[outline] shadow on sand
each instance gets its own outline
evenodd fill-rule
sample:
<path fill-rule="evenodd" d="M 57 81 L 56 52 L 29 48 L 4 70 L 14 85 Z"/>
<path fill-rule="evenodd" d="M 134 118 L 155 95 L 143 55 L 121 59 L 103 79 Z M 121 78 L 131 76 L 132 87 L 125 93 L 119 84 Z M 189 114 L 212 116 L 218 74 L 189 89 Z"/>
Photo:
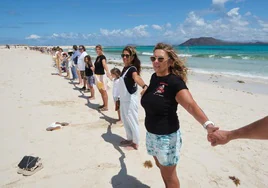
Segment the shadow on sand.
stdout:
<path fill-rule="evenodd" d="M 121 155 L 119 158 L 121 169 L 118 173 L 118 174 L 112 177 L 111 182 L 112 186 L 115 188 L 149 188 L 149 186 L 144 184 L 141 182 L 136 178 L 127 174 L 127 169 L 124 161 L 125 157 L 125 155 L 121 148 L 119 146 L 121 140 L 122 142 L 123 138 L 117 135 L 112 133 L 111 129 L 111 125 L 110 124 L 107 128 L 107 132 L 103 134 L 102 133 L 102 138 L 107 142 L 113 145 L 113 146 Z"/>

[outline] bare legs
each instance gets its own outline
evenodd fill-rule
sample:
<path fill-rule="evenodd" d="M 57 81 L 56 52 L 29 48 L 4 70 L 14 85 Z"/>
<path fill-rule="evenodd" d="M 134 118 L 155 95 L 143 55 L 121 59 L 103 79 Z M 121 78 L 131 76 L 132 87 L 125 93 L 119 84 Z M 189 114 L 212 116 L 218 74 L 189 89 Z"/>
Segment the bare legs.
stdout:
<path fill-rule="evenodd" d="M 157 165 L 160 170 L 162 178 L 164 182 L 166 188 L 180 188 L 180 185 L 179 180 L 177 176 L 176 169 L 176 165 L 172 166 L 163 166 L 159 163 L 158 159 L 154 156 L 153 156 L 155 160 L 156 165 Z"/>
<path fill-rule="evenodd" d="M 59 76 L 62 76 L 62 70 L 61 72 L 60 62 L 58 61 L 57 60 L 56 64 L 59 74 Z"/>
<path fill-rule="evenodd" d="M 79 81 L 79 84 L 82 84 L 82 78 L 80 72 L 81 71 L 77 69 L 77 73 Z"/>
<path fill-rule="evenodd" d="M 91 100 L 95 99 L 95 91 L 93 86 L 89 86 L 91 85 L 87 83 L 88 88 L 90 89 L 91 95 L 89 98 Z"/>
<path fill-rule="evenodd" d="M 99 93 L 100 91 L 102 99 L 103 101 L 103 105 L 102 109 L 107 110 L 108 110 L 108 95 L 106 90 L 100 89 L 99 88 Z"/>

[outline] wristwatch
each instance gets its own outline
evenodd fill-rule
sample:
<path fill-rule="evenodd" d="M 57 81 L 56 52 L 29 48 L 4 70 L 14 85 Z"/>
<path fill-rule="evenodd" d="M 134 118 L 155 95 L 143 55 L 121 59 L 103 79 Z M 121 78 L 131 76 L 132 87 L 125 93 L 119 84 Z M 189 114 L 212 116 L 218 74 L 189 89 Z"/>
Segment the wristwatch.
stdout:
<path fill-rule="evenodd" d="M 211 121 L 206 121 L 202 126 L 206 129 L 209 124 L 212 124 L 214 127 L 215 124 Z"/>
<path fill-rule="evenodd" d="M 142 89 L 146 88 L 145 87 L 149 88 L 148 87 L 146 84 L 142 86 Z"/>

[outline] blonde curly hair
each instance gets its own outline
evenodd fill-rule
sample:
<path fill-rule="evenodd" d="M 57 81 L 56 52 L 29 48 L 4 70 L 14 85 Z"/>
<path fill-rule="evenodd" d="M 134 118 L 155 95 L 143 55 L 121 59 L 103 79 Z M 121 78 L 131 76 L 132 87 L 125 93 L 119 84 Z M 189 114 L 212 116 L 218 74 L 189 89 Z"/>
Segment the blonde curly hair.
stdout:
<path fill-rule="evenodd" d="M 153 52 L 154 51 L 155 53 L 155 50 L 164 50 L 168 55 L 168 56 L 172 61 L 171 66 L 169 68 L 169 72 L 181 77 L 181 78 L 185 83 L 187 80 L 187 67 L 185 65 L 184 61 L 179 58 L 174 49 L 171 45 L 163 43 L 158 43 L 154 48 Z"/>

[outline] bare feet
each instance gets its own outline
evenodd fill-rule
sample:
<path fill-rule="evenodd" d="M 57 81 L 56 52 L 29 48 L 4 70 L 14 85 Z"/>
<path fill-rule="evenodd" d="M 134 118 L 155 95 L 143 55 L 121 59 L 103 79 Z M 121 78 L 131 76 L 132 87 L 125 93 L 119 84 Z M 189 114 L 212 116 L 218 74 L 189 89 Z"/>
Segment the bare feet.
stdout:
<path fill-rule="evenodd" d="M 133 143 L 132 140 L 124 140 L 120 142 L 120 146 L 128 146 L 132 144 Z"/>
<path fill-rule="evenodd" d="M 94 100 L 95 98 L 96 97 L 89 96 L 88 99 L 90 100 Z"/>
<path fill-rule="evenodd" d="M 107 107 L 103 107 L 103 108 L 98 109 L 101 111 L 108 111 L 108 108 Z"/>
<path fill-rule="evenodd" d="M 134 143 L 132 143 L 132 144 L 125 147 L 126 150 L 138 150 L 138 145 Z"/>

